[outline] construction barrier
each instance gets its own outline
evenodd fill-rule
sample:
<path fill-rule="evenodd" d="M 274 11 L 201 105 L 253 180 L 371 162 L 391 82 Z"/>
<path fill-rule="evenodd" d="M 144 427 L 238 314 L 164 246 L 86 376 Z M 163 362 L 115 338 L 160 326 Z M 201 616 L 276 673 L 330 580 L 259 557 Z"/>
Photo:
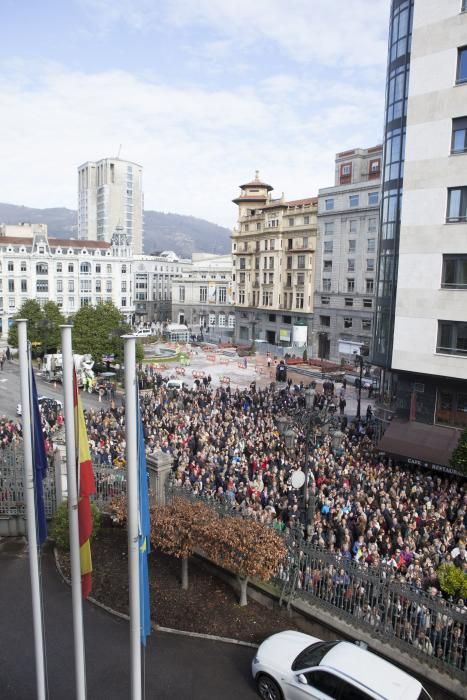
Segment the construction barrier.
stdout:
<path fill-rule="evenodd" d="M 208 361 L 215 362 L 217 358 L 216 359 L 216 355 L 212 354 L 208 354 L 206 357 Z"/>
<path fill-rule="evenodd" d="M 255 372 L 262 375 L 266 373 L 266 371 L 263 367 L 257 366 L 255 368 Z"/>
<path fill-rule="evenodd" d="M 177 375 L 185 375 L 186 373 L 186 371 L 184 367 L 177 367 L 176 370 Z"/>
<path fill-rule="evenodd" d="M 229 360 L 228 358 L 220 358 L 219 360 L 219 364 L 224 365 L 228 365 L 230 361 Z"/>
<path fill-rule="evenodd" d="M 221 376 L 220 379 L 220 383 L 225 384 L 230 384 L 230 377 L 226 376 Z"/>
<path fill-rule="evenodd" d="M 168 366 L 165 364 L 156 364 L 155 366 L 156 370 L 161 370 L 163 371 L 168 369 Z"/>
<path fill-rule="evenodd" d="M 242 369 L 246 369 L 247 367 L 243 362 L 239 362 L 238 361 L 237 366 Z"/>
<path fill-rule="evenodd" d="M 206 373 L 202 370 L 193 370 L 192 373 L 193 378 L 198 379 L 204 378 L 206 375 Z"/>

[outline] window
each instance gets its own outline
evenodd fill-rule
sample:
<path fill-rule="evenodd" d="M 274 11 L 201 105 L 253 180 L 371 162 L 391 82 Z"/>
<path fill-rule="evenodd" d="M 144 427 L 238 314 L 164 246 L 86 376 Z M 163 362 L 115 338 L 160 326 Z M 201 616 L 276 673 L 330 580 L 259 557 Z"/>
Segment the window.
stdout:
<path fill-rule="evenodd" d="M 62 263 L 60 262 L 56 264 L 56 272 L 58 273 L 62 273 Z"/>
<path fill-rule="evenodd" d="M 369 175 L 372 179 L 379 176 L 380 172 L 381 165 L 381 161 L 379 159 L 370 161 L 370 164 Z"/>
<path fill-rule="evenodd" d="M 225 327 L 226 325 L 226 318 L 225 314 L 220 313 L 218 317 L 218 325 L 221 327 Z"/>
<path fill-rule="evenodd" d="M 207 301 L 207 286 L 201 286 L 199 289 L 199 299 L 201 303 L 206 303 Z"/>
<path fill-rule="evenodd" d="M 304 284 L 305 277 L 304 273 L 297 273 L 297 285 L 299 286 L 303 286 Z"/>
<path fill-rule="evenodd" d="M 323 271 L 330 272 L 332 271 L 332 260 L 324 260 L 323 263 Z"/>
<path fill-rule="evenodd" d="M 332 221 L 328 222 L 325 222 L 324 227 L 324 234 L 327 235 L 333 235 L 334 233 L 334 222 Z"/>
<path fill-rule="evenodd" d="M 294 226 L 294 218 L 289 218 L 288 220 L 288 224 L 290 227 Z"/>
<path fill-rule="evenodd" d="M 302 240 L 302 247 L 304 248 L 308 248 L 308 237 L 303 237 Z"/>
<path fill-rule="evenodd" d="M 305 674 L 308 684 L 313 688 L 325 694 L 331 698 L 337 698 L 341 697 L 340 694 L 341 680 L 337 677 L 326 671 L 315 670 Z"/>
<path fill-rule="evenodd" d="M 329 211 L 334 209 L 334 199 L 332 198 L 327 198 L 329 199 L 325 199 L 325 210 Z"/>
<path fill-rule="evenodd" d="M 63 308 L 63 297 L 57 297 L 57 305 L 59 309 Z"/>
<path fill-rule="evenodd" d="M 444 288 L 454 288 L 463 289 L 467 288 L 467 255 L 443 255 L 442 284 L 440 285 Z"/>
<path fill-rule="evenodd" d="M 73 273 L 74 271 L 74 265 L 73 263 L 69 263 L 68 266 L 68 271 L 69 273 Z"/>
<path fill-rule="evenodd" d="M 45 263 L 38 263 L 36 266 L 36 274 L 39 275 L 47 275 L 48 273 L 48 265 Z"/>
<path fill-rule="evenodd" d="M 438 390 L 436 409 L 436 422 L 453 426 L 467 428 L 467 394 L 443 388 Z"/>
<path fill-rule="evenodd" d="M 349 221 L 349 232 L 352 233 L 357 233 L 358 229 L 358 220 L 357 220 L 354 219 Z"/>
<path fill-rule="evenodd" d="M 287 270 L 293 269 L 292 268 L 292 256 L 287 256 L 286 266 Z"/>
<path fill-rule="evenodd" d="M 359 206 L 359 195 L 350 195 L 349 198 L 349 204 L 350 208 L 354 208 Z"/>
<path fill-rule="evenodd" d="M 463 12 L 467 11 L 467 0 L 462 0 L 462 2 L 461 11 Z"/>
<path fill-rule="evenodd" d="M 467 356 L 467 323 L 452 321 L 438 321 L 438 338 L 436 352 L 453 354 Z"/>
<path fill-rule="evenodd" d="M 321 326 L 330 327 L 330 316 L 326 315 L 320 315 L 320 324 Z"/>
<path fill-rule="evenodd" d="M 328 296 L 322 296 L 321 299 L 321 304 L 324 305 L 329 305 L 330 303 L 330 297 Z"/>
<path fill-rule="evenodd" d="M 350 253 L 354 253 L 356 250 L 356 240 L 354 239 L 350 239 L 349 241 L 349 245 L 348 252 Z"/>
<path fill-rule="evenodd" d="M 292 250 L 293 248 L 293 239 L 288 239 L 287 242 L 287 250 Z"/>
<path fill-rule="evenodd" d="M 244 231 L 247 232 L 249 231 L 249 224 L 244 224 Z"/>
<path fill-rule="evenodd" d="M 75 300 L 74 297 L 69 297 L 68 300 L 68 308 L 70 309 L 74 309 L 75 304 Z"/>
<path fill-rule="evenodd" d="M 374 280 L 372 279 L 366 279 L 366 286 L 365 290 L 367 294 L 369 293 L 373 293 L 374 291 Z"/>
<path fill-rule="evenodd" d="M 362 330 L 369 331 L 370 331 L 372 326 L 372 322 L 371 319 L 362 319 Z"/>
<path fill-rule="evenodd" d="M 354 292 L 355 290 L 355 282 L 354 278 L 347 278 L 347 292 Z"/>
<path fill-rule="evenodd" d="M 467 152 L 467 117 L 452 119 L 452 132 L 451 153 L 460 153 Z"/>
<path fill-rule="evenodd" d="M 14 265 L 13 261 L 8 261 L 7 266 L 8 273 L 9 272 L 13 272 L 14 270 Z"/>
<path fill-rule="evenodd" d="M 10 293 L 15 291 L 14 288 L 14 280 L 10 279 L 8 281 L 8 290 Z"/>
<path fill-rule="evenodd" d="M 352 328 L 353 322 L 353 321 L 352 317 L 344 317 L 343 322 L 344 320 L 344 327 L 345 329 L 349 329 Z"/>
<path fill-rule="evenodd" d="M 57 292 L 62 293 L 63 291 L 63 281 L 62 279 L 58 279 L 56 283 L 56 288 Z"/>
<path fill-rule="evenodd" d="M 48 280 L 37 280 L 36 283 L 36 291 L 39 293 L 48 293 Z"/>
<path fill-rule="evenodd" d="M 376 239 L 368 239 L 367 244 L 367 252 L 375 252 L 376 246 Z"/>
<path fill-rule="evenodd" d="M 121 285 L 121 292 L 127 292 L 127 282 L 126 280 L 122 280 Z"/>
<path fill-rule="evenodd" d="M 22 272 L 26 272 L 27 270 L 27 265 L 26 261 L 21 261 L 20 266 L 20 271 Z"/>
<path fill-rule="evenodd" d="M 96 293 L 101 293 L 102 289 L 101 282 L 101 280 L 96 280 L 95 285 L 95 289 Z"/>
<path fill-rule="evenodd" d="M 296 308 L 299 309 L 303 309 L 304 307 L 304 293 L 302 292 L 296 292 Z"/>
<path fill-rule="evenodd" d="M 364 298 L 363 301 L 363 307 L 366 308 L 372 308 L 372 299 L 366 298 Z"/>
<path fill-rule="evenodd" d="M 210 327 L 212 327 L 216 325 L 216 314 L 212 313 L 210 313 L 209 316 L 208 323 Z"/>
<path fill-rule="evenodd" d="M 348 307 L 353 307 L 354 299 L 350 297 L 346 297 L 348 298 L 345 298 L 345 306 Z"/>
<path fill-rule="evenodd" d="M 258 222 L 256 224 L 256 230 L 259 231 L 261 230 L 261 224 L 262 223 Z"/>
<path fill-rule="evenodd" d="M 235 326 L 235 315 L 233 314 L 229 314 L 228 321 L 228 327 L 230 328 L 234 328 Z"/>
<path fill-rule="evenodd" d="M 122 264 L 121 268 L 121 272 L 122 274 L 126 274 L 127 272 L 127 266 L 126 264 Z"/>
<path fill-rule="evenodd" d="M 275 249 L 275 241 L 274 239 L 270 239 L 269 242 L 269 248 L 271 251 Z"/>
<path fill-rule="evenodd" d="M 447 222 L 453 223 L 458 222 L 467 222 L 467 187 L 448 188 L 448 201 Z"/>
<path fill-rule="evenodd" d="M 238 297 L 239 303 L 240 304 L 245 304 L 245 291 L 240 289 Z"/>
<path fill-rule="evenodd" d="M 347 264 L 347 271 L 350 272 L 354 272 L 355 270 L 355 259 L 348 259 Z"/>
<path fill-rule="evenodd" d="M 305 216 L 304 217 L 304 225 L 309 225 L 310 221 L 310 217 L 307 215 Z"/>
<path fill-rule="evenodd" d="M 374 205 L 378 205 L 379 201 L 379 193 L 377 192 L 371 192 L 369 193 L 368 194 L 368 205 L 370 206 Z"/>
<path fill-rule="evenodd" d="M 457 79 L 457 83 L 467 82 L 467 45 L 458 49 Z"/>
<path fill-rule="evenodd" d="M 112 274 L 112 266 L 111 264 L 107 264 L 106 266 L 106 270 L 107 274 Z"/>
<path fill-rule="evenodd" d="M 375 233 L 377 230 L 377 219 L 375 218 L 369 218 L 368 221 L 368 232 L 371 233 Z"/>
<path fill-rule="evenodd" d="M 21 292 L 23 293 L 27 293 L 27 281 L 26 279 L 22 279 L 21 282 Z"/>
<path fill-rule="evenodd" d="M 367 259 L 367 268 L 366 268 L 368 272 L 374 272 L 375 266 L 375 260 L 373 259 Z"/>
<path fill-rule="evenodd" d="M 297 258 L 297 265 L 298 269 L 303 269 L 305 268 L 305 264 L 306 256 L 304 255 L 298 255 Z"/>
<path fill-rule="evenodd" d="M 106 281 L 106 293 L 111 293 L 112 291 L 112 281 L 111 279 Z"/>
<path fill-rule="evenodd" d="M 332 254 L 333 252 L 333 241 L 324 241 L 324 247 L 323 249 L 325 254 Z"/>
<path fill-rule="evenodd" d="M 91 264 L 87 262 L 85 262 L 80 264 L 80 273 L 83 274 L 90 274 L 91 272 Z"/>
<path fill-rule="evenodd" d="M 331 290 L 331 278 L 323 278 L 323 291 L 328 292 L 332 291 Z"/>
<path fill-rule="evenodd" d="M 9 297 L 8 300 L 8 304 L 10 309 L 14 309 L 15 307 L 15 298 L 13 297 Z"/>
<path fill-rule="evenodd" d="M 227 293 L 227 288 L 225 287 L 219 287 L 218 292 L 219 296 L 218 301 L 221 305 L 226 303 Z"/>

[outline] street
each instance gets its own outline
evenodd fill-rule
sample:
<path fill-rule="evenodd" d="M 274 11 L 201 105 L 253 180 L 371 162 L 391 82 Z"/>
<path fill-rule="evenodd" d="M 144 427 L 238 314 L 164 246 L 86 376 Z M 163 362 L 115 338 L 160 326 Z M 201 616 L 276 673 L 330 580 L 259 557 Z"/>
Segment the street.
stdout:
<path fill-rule="evenodd" d="M 194 699 L 252 700 L 257 697 L 250 675 L 250 663 L 255 650 L 251 648 L 170 634 L 153 632 L 149 639 L 145 657 L 146 697 L 162 699 Z M 2 700 L 32 700 L 35 696 L 35 683 L 29 567 L 25 544 L 19 540 L 0 540 L 0 603 L 2 611 L 2 634 L 0 638 L 0 671 Z M 129 628 L 127 622 L 112 616 L 89 603 L 84 603 L 84 623 L 86 652 L 88 700 L 126 700 L 129 696 Z M 70 587 L 61 581 L 55 569 L 53 559 L 50 553 L 42 558 L 43 589 L 45 602 L 46 641 L 49 694 L 50 700 L 63 700 L 74 696 L 73 636 Z"/>

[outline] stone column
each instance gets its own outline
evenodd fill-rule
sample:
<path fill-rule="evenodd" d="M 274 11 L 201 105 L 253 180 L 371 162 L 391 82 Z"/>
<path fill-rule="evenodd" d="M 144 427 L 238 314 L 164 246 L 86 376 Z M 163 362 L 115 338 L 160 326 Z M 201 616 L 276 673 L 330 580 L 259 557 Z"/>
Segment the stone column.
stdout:
<path fill-rule="evenodd" d="M 152 505 L 165 505 L 166 501 L 166 490 L 167 482 L 173 466 L 173 457 L 168 453 L 159 451 L 152 455 L 147 457 L 147 465 L 149 476 L 150 499 Z"/>

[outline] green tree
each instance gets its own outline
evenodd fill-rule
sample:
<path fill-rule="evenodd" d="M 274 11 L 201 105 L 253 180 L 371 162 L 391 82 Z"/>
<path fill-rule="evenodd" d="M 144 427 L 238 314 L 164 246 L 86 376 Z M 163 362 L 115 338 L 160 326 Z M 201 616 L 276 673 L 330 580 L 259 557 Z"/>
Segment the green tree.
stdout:
<path fill-rule="evenodd" d="M 73 318 L 73 351 L 80 354 L 90 353 L 96 362 L 101 362 L 103 355 L 115 355 L 116 362 L 123 363 L 123 341 L 120 336 L 130 331 L 129 325 L 124 322 L 124 318 L 116 306 L 111 301 L 93 306 L 82 306 Z"/>
<path fill-rule="evenodd" d="M 457 446 L 453 452 L 450 461 L 450 466 L 463 474 L 467 474 L 467 428 L 461 434 Z"/>
<path fill-rule="evenodd" d="M 22 305 L 17 314 L 15 314 L 14 319 L 25 319 L 28 321 L 27 328 L 27 334 L 28 340 L 32 343 L 41 343 L 42 339 L 39 324 L 40 321 L 44 319 L 44 313 L 39 303 L 34 299 L 27 299 Z M 13 323 L 9 329 L 8 338 L 8 344 L 13 347 L 18 348 L 18 341 L 17 324 Z"/>
<path fill-rule="evenodd" d="M 43 323 L 39 323 L 40 329 L 40 333 L 43 352 L 49 352 L 58 349 L 61 345 L 61 336 L 60 325 L 64 324 L 66 320 L 56 303 L 52 301 L 47 301 L 43 307 Z"/>
<path fill-rule="evenodd" d="M 449 595 L 463 598 L 467 597 L 467 574 L 453 564 L 449 563 L 444 563 L 438 568 L 437 573 L 442 591 Z"/>

